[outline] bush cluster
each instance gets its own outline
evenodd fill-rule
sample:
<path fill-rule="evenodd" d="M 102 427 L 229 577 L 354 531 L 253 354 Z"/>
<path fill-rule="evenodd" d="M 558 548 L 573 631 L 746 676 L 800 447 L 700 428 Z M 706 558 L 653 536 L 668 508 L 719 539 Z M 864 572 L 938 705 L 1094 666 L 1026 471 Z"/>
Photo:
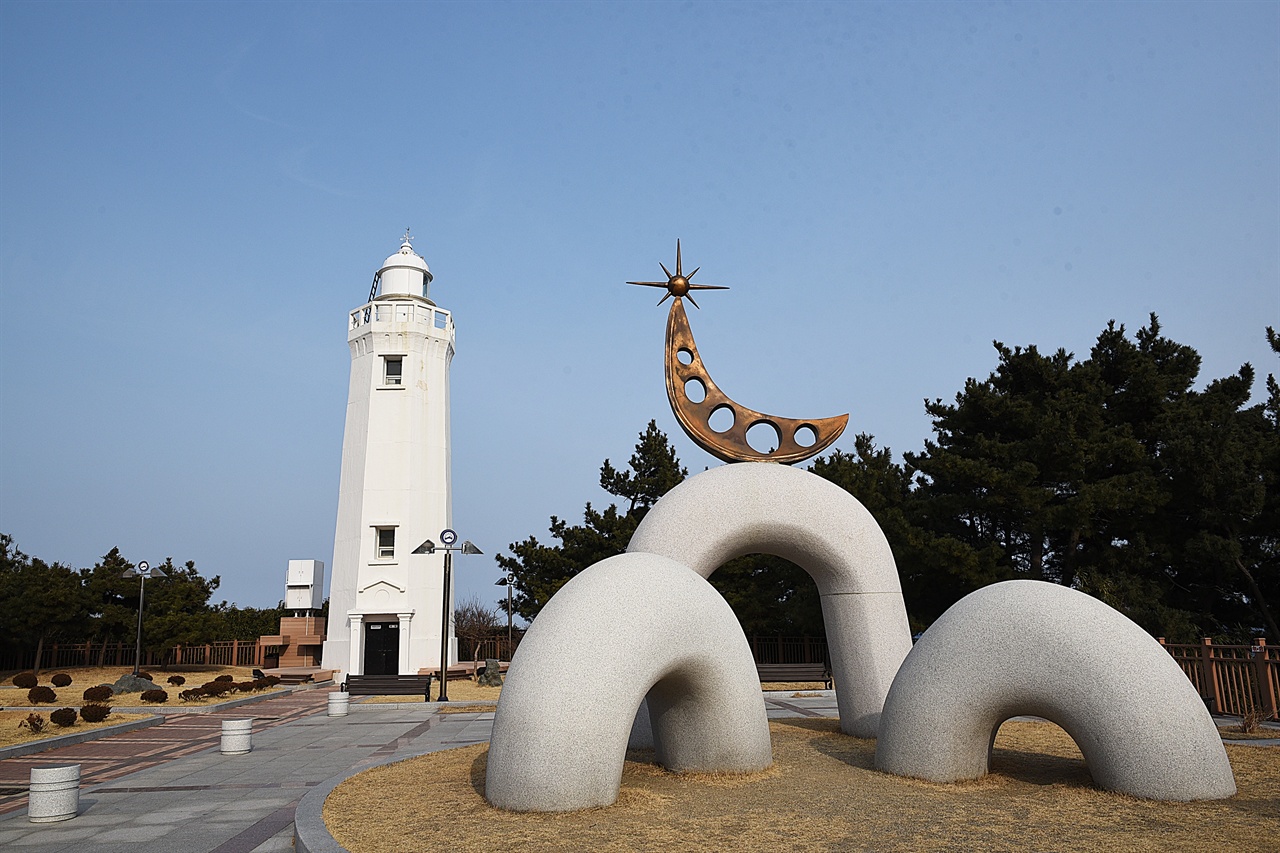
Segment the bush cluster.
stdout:
<path fill-rule="evenodd" d="M 46 725 L 46 721 L 42 715 L 35 713 L 30 713 L 27 718 L 19 723 L 19 728 L 27 728 L 34 734 L 38 734 L 42 733 Z"/>
<path fill-rule="evenodd" d="M 269 688 L 279 683 L 279 677 L 272 676 L 237 683 L 232 676 L 220 676 L 215 679 L 200 686 L 181 691 L 178 698 L 183 701 L 194 701 L 204 698 L 219 698 L 237 692 L 243 693 L 258 692 Z"/>
<path fill-rule="evenodd" d="M 183 685 L 185 682 L 185 677 L 178 675 L 172 675 L 168 677 L 167 682 L 175 687 Z"/>
<path fill-rule="evenodd" d="M 154 681 L 152 674 L 148 672 L 144 671 L 138 671 L 137 677 L 150 681 Z"/>
<path fill-rule="evenodd" d="M 68 686 L 72 684 L 72 678 L 67 673 L 56 673 L 51 678 L 52 685 L 59 688 Z"/>
<path fill-rule="evenodd" d="M 27 695 L 29 700 L 32 704 L 51 703 L 58 701 L 56 694 L 50 687 L 44 686 L 37 686 L 30 689 Z"/>
<path fill-rule="evenodd" d="M 145 702 L 158 704 L 167 702 L 168 698 L 168 694 L 164 689 L 144 690 L 140 695 L 140 699 Z"/>
<path fill-rule="evenodd" d="M 109 702 L 114 694 L 112 687 L 108 685 L 99 685 L 85 689 L 83 693 L 83 698 L 86 702 L 93 703 L 102 703 Z"/>
<path fill-rule="evenodd" d="M 12 677 L 12 683 L 17 687 L 27 689 L 33 688 L 37 686 L 38 680 L 34 673 L 30 672 L 22 672 Z"/>
<path fill-rule="evenodd" d="M 101 722 L 107 718 L 111 711 L 110 705 L 91 703 L 83 706 L 80 710 L 80 716 L 86 723 L 96 723 Z"/>
<path fill-rule="evenodd" d="M 51 712 L 49 716 L 50 721 L 61 727 L 70 727 L 75 724 L 77 717 L 77 713 L 75 709 L 71 708 L 63 708 L 58 710 Z"/>

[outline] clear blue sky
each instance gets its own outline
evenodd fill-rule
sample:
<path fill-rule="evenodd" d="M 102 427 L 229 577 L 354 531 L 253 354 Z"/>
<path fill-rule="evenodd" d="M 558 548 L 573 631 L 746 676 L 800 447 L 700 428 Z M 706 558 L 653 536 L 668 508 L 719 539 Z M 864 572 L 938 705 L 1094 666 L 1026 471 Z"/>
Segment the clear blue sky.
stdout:
<path fill-rule="evenodd" d="M 490 555 L 607 496 L 595 484 L 602 459 L 624 462 L 649 418 L 669 432 L 691 472 L 716 463 L 681 435 L 664 399 L 660 294 L 621 283 L 658 276 L 682 238 L 686 268 L 732 291 L 708 294 L 690 318 L 707 366 L 727 394 L 756 409 L 799 418 L 852 413 L 842 449 L 862 430 L 899 452 L 919 449 L 930 431 L 922 399 L 948 397 L 995 366 L 992 339 L 1084 354 L 1110 318 L 1134 330 L 1156 311 L 1168 335 L 1202 353 L 1206 380 L 1233 372 L 1244 362 L 1280 373 L 1262 338 L 1265 324 L 1280 325 L 1280 3 L 466 3 L 450 4 L 0 3 L 0 526 L 29 554 L 86 567 L 116 544 L 129 560 L 189 559 L 224 581 L 217 597 L 263 607 L 280 598 L 288 558 L 331 559 L 348 370 L 347 312 L 365 301 L 372 276 L 408 225 L 435 275 L 432 297 L 456 314 L 458 348 L 452 371 L 455 526 Z M 490 556 L 461 560 L 459 594 L 499 597 Z"/>

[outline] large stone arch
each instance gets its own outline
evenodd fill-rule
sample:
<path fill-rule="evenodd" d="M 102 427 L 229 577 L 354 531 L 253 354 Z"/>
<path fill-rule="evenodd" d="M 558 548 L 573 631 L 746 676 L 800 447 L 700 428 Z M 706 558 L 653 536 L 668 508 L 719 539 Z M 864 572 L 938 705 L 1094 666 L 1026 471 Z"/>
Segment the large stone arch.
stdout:
<path fill-rule="evenodd" d="M 627 553 L 601 561 L 570 580 L 538 614 L 512 660 L 495 717 L 487 764 L 485 796 L 494 806 L 519 811 L 565 811 L 612 804 L 617 798 L 629 735 L 639 705 L 647 695 L 658 762 L 675 771 L 746 772 L 764 769 L 773 762 L 767 719 L 750 648 L 729 605 L 702 577 L 676 562 L 655 554 Z"/>
<path fill-rule="evenodd" d="M 1133 621 L 1089 595 L 1054 584 L 1019 579 L 987 586 L 958 601 L 929 628 L 904 662 L 885 703 L 876 754 L 876 767 L 892 773 L 946 783 L 984 776 L 996 728 L 1009 717 L 1026 714 L 1047 718 L 1065 729 L 1078 744 L 1096 783 L 1104 788 L 1146 798 L 1181 801 L 1229 797 L 1236 792 L 1233 774 L 1217 730 L 1202 700 L 1170 655 Z"/>
<path fill-rule="evenodd" d="M 820 594 L 842 731 L 858 737 L 875 738 L 883 704 L 898 668 L 911 648 L 911 637 L 898 574 L 890 548 L 878 524 L 862 504 L 843 489 L 809 472 L 771 463 L 738 463 L 714 468 L 692 477 L 669 492 L 650 510 L 631 539 L 627 552 L 660 554 L 690 567 L 705 578 L 730 559 L 750 553 L 770 553 L 799 565 L 813 577 Z"/>

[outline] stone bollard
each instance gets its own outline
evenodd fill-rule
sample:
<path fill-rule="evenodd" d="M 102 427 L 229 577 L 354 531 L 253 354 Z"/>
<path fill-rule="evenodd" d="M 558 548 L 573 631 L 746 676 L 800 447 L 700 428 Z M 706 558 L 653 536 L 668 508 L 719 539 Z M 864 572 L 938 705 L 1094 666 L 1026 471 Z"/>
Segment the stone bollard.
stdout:
<path fill-rule="evenodd" d="M 338 691 L 328 694 L 328 716 L 333 717 L 347 716 L 349 711 L 350 696 L 349 692 Z"/>
<path fill-rule="evenodd" d="M 224 720 L 222 724 L 221 745 L 221 753 L 225 755 L 239 755 L 249 753 L 251 749 L 251 733 L 253 718 L 237 720 Z"/>
<path fill-rule="evenodd" d="M 53 822 L 71 819 L 77 815 L 81 764 L 58 764 L 31 768 L 28 814 L 31 822 Z"/>

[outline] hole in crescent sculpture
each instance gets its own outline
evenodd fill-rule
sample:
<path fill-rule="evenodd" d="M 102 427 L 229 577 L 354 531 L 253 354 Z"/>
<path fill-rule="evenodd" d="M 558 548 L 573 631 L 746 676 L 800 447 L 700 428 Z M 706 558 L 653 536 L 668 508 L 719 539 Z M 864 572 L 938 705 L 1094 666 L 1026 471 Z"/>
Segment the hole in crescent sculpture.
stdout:
<path fill-rule="evenodd" d="M 722 405 L 715 408 L 710 414 L 707 419 L 707 427 L 715 433 L 722 434 L 727 432 L 732 429 L 735 423 L 735 414 L 733 408 L 727 405 Z"/>
<path fill-rule="evenodd" d="M 706 390 L 700 380 L 695 378 L 686 381 L 684 387 L 686 395 L 689 401 L 695 404 L 700 403 L 705 399 L 706 394 Z"/>
<path fill-rule="evenodd" d="M 666 335 L 665 373 L 669 400 L 674 414 L 684 430 L 696 444 L 723 461 L 765 461 L 792 464 L 816 455 L 834 443 L 848 423 L 848 414 L 822 419 L 797 419 L 777 417 L 749 409 L 734 401 L 721 391 L 706 371 L 698 352 L 681 298 L 675 297 L 669 313 Z M 747 430 L 764 423 L 776 431 L 777 439 L 772 452 L 762 452 L 747 441 Z M 685 391 L 692 379 L 706 389 L 701 401 L 695 401 Z M 733 419 L 728 426 L 723 425 L 721 413 L 727 411 Z"/>

